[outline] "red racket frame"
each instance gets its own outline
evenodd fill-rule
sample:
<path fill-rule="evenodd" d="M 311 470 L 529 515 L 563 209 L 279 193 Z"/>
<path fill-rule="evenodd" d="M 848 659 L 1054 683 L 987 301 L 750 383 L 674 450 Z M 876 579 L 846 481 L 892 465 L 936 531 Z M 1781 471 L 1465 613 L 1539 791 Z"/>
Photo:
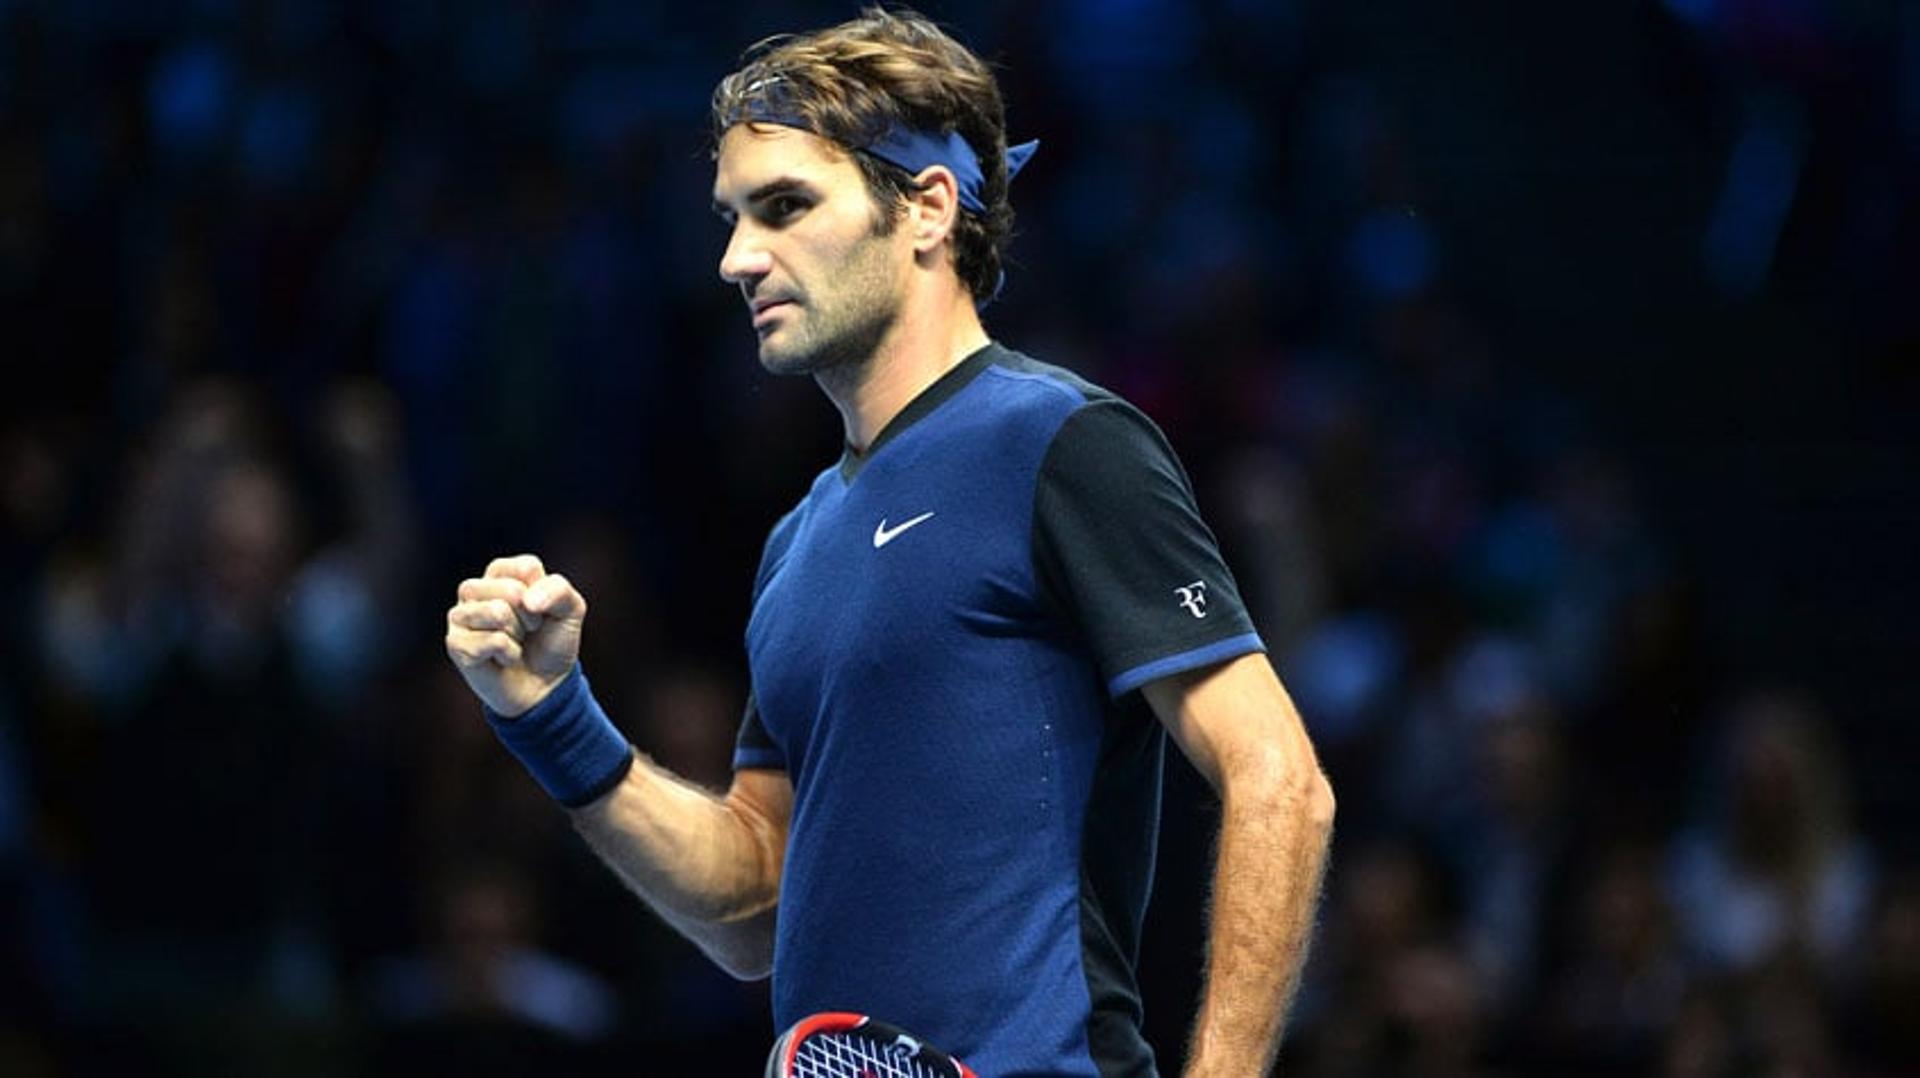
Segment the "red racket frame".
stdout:
<path fill-rule="evenodd" d="M 930 1046 L 895 1026 L 853 1012 L 822 1012 L 803 1018 L 787 1030 L 776 1043 L 768 1062 L 765 1078 L 793 1078 L 796 1057 L 803 1042 L 816 1035 L 854 1034 L 880 1045 L 910 1044 L 912 1049 L 911 1062 L 918 1063 L 947 1078 L 978 1078 L 977 1074 L 963 1063 Z"/>

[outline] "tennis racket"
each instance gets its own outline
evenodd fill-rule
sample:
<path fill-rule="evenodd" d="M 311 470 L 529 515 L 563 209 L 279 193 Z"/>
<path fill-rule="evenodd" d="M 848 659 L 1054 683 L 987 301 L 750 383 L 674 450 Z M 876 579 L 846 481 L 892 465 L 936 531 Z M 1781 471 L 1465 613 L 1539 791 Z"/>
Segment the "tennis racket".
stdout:
<path fill-rule="evenodd" d="M 777 1041 L 767 1063 L 765 1078 L 979 1078 L 970 1068 L 896 1027 L 853 1013 L 830 1012 L 811 1015 L 794 1024 Z"/>

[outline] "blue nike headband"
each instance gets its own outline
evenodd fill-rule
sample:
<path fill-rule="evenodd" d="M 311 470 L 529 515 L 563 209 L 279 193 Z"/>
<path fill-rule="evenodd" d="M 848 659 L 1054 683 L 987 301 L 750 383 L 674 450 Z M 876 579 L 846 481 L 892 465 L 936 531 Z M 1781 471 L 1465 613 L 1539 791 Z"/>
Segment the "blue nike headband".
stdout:
<path fill-rule="evenodd" d="M 857 148 L 914 174 L 934 165 L 945 165 L 956 177 L 961 205 L 976 213 L 984 214 L 988 211 L 980 195 L 985 181 L 978 158 L 969 144 L 957 131 L 942 136 L 896 124 L 891 126 L 869 145 Z M 1006 154 L 1007 179 L 1009 183 L 1036 151 L 1039 144 L 1037 139 L 1025 143 L 1008 147 Z"/>
<path fill-rule="evenodd" d="M 956 131 L 944 135 L 894 122 L 869 143 L 852 147 L 901 168 L 914 175 L 935 164 L 947 167 L 955 175 L 961 206 L 979 215 L 988 212 L 981 194 L 985 180 L 978 156 L 965 138 Z M 801 115 L 785 105 L 783 92 L 769 84 L 782 81 L 778 75 L 747 88 L 753 98 L 742 106 L 734 122 L 766 123 L 814 132 Z M 1038 149 L 1038 139 L 1007 148 L 1006 155 L 1007 179 L 1009 183 Z"/>

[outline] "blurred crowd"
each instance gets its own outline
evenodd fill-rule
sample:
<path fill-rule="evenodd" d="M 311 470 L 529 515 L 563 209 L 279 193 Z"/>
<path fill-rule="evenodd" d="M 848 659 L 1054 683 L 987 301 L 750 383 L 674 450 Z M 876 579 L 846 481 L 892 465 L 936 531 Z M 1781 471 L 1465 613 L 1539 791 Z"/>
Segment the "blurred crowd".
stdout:
<path fill-rule="evenodd" d="M 746 685 L 739 642 L 759 540 L 838 448 L 838 421 L 809 385 L 765 378 L 738 297 L 712 276 L 725 233 L 707 216 L 706 93 L 750 41 L 843 18 L 844 5 L 752 2 L 700 15 L 604 0 L 557 4 L 132 3 L 0 3 L 0 307 L 10 384 L 0 436 L 0 608 L 0 1074 L 753 1073 L 770 1038 L 764 985 L 730 982 L 628 897 L 486 729 L 439 644 L 454 586 L 494 555 L 534 550 L 590 597 L 584 661 L 608 710 L 645 753 L 696 782 L 723 788 Z M 1002 63 L 1013 137 L 1044 141 L 1013 193 L 1020 220 L 1007 294 L 986 312 L 996 337 L 1126 394 L 1169 431 L 1331 775 L 1341 812 L 1320 926 L 1284 1057 L 1300 1075 L 1920 1074 L 1920 873 L 1862 791 L 1901 765 L 1849 754 L 1849 717 L 1801 670 L 1758 679 L 1724 658 L 1695 582 L 1698 555 L 1667 535 L 1632 456 L 1547 363 L 1511 353 L 1488 300 L 1449 251 L 1417 130 L 1370 40 L 1392 21 L 1303 3 L 1062 0 L 927 8 Z M 1909 180 L 1920 148 L 1920 20 L 1902 9 L 1669 0 L 1629 20 L 1667 65 L 1646 78 L 1722 110 L 1733 162 L 1688 243 L 1700 289 L 1761 303 L 1795 179 L 1816 152 L 1825 93 L 1873 103 Z M 1150 1034 L 1173 1072 L 1194 998 L 1213 804 L 1177 761 L 1143 968 Z"/>

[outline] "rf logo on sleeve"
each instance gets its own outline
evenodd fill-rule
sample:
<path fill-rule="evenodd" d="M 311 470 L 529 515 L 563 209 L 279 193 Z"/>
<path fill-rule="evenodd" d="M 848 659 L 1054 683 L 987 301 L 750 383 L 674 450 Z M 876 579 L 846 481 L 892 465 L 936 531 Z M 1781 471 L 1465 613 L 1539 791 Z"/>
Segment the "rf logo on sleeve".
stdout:
<path fill-rule="evenodd" d="M 1197 580 L 1188 585 L 1178 587 L 1174 589 L 1179 598 L 1180 604 L 1188 609 L 1196 619 L 1204 618 L 1206 614 L 1205 608 L 1206 600 L 1206 583 L 1202 580 Z"/>

